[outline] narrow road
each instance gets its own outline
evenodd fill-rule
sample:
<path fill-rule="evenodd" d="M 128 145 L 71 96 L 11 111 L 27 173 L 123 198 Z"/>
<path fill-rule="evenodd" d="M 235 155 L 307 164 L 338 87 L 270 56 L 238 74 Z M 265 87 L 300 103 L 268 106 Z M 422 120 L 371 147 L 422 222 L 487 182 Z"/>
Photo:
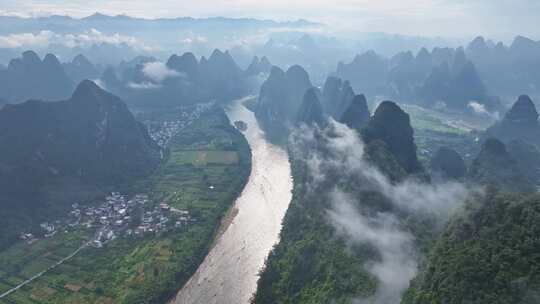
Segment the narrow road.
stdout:
<path fill-rule="evenodd" d="M 1 294 L 0 295 L 0 299 L 5 297 L 21 288 L 42 276 L 43 275 L 51 270 L 55 269 L 57 267 L 62 264 L 66 261 L 72 258 L 77 254 L 83 249 L 89 245 L 89 242 L 86 242 L 80 247 L 72 253 L 57 262 L 49 267 L 45 270 L 35 275 L 9 290 Z"/>

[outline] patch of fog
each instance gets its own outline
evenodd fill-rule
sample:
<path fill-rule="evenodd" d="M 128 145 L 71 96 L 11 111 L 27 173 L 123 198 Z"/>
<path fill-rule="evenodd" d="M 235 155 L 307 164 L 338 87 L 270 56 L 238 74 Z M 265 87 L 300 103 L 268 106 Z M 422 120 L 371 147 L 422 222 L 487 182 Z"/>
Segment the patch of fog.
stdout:
<path fill-rule="evenodd" d="M 141 90 L 158 89 L 162 87 L 162 85 L 153 83 L 151 82 L 146 81 L 144 82 L 139 83 L 129 82 L 127 85 L 128 88 L 134 89 Z"/>
<path fill-rule="evenodd" d="M 338 185 L 340 181 L 354 181 L 355 185 L 363 190 L 374 190 L 380 193 L 397 208 L 410 213 L 429 214 L 436 217 L 440 223 L 444 223 L 455 208 L 461 205 L 470 194 L 477 191 L 457 182 L 448 182 L 437 184 L 427 184 L 414 179 L 410 179 L 395 185 L 375 167 L 364 159 L 364 145 L 357 132 L 332 120 L 326 130 L 315 130 L 305 127 L 296 130 L 291 137 L 291 150 L 294 155 L 303 157 L 306 161 L 310 181 L 308 185 L 308 194 L 320 195 L 326 191 L 325 198 L 330 203 L 327 212 L 329 223 L 336 229 L 336 233 L 346 237 L 351 243 L 368 245 L 379 252 L 380 258 L 363 265 L 365 269 L 377 278 L 379 282 L 377 293 L 368 299 L 357 299 L 358 303 L 367 303 L 380 304 L 399 303 L 402 294 L 408 286 L 410 281 L 417 273 L 418 254 L 414 247 L 414 236 L 403 229 L 399 219 L 395 214 L 384 212 L 369 213 L 362 212 L 355 207 L 362 203 L 359 199 Z M 327 191 L 330 186 L 332 191 Z"/>
<path fill-rule="evenodd" d="M 328 211 L 330 221 L 339 234 L 347 236 L 351 241 L 372 246 L 380 253 L 380 260 L 365 264 L 365 268 L 379 280 L 378 290 L 374 296 L 368 299 L 357 300 L 358 303 L 399 303 L 402 293 L 408 286 L 410 280 L 417 274 L 417 255 L 414 249 L 414 238 L 410 233 L 400 230 L 398 218 L 389 213 L 378 213 L 369 217 L 362 215 L 354 206 L 355 200 L 348 194 L 336 188 L 329 196 L 334 207 Z"/>
<path fill-rule="evenodd" d="M 489 118 L 493 120 L 498 120 L 500 119 L 500 115 L 498 111 L 491 112 L 486 109 L 485 105 L 480 103 L 476 101 L 471 101 L 467 104 L 468 108 L 472 109 L 474 113 L 480 116 Z"/>
<path fill-rule="evenodd" d="M 92 81 L 99 87 L 104 90 L 107 90 L 107 88 L 104 82 L 100 79 L 96 79 Z"/>
<path fill-rule="evenodd" d="M 157 83 L 161 83 L 164 80 L 168 78 L 181 77 L 185 77 L 185 74 L 179 72 L 171 69 L 164 63 L 156 61 L 154 62 L 149 62 L 145 64 L 142 70 L 145 76 Z"/>

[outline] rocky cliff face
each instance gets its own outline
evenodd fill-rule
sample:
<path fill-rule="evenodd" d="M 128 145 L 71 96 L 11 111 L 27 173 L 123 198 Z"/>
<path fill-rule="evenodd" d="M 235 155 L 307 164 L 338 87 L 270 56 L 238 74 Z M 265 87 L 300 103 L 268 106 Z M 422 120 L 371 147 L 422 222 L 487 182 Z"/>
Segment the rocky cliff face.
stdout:
<path fill-rule="evenodd" d="M 423 169 L 417 158 L 416 151 L 416 147 L 413 136 L 413 130 L 410 123 L 410 116 L 402 110 L 396 103 L 389 101 L 384 101 L 378 107 L 367 125 L 362 131 L 364 141 L 368 144 L 373 141 L 379 140 L 385 143 L 390 151 L 396 158 L 399 164 L 404 168 L 407 173 L 421 173 Z"/>
<path fill-rule="evenodd" d="M 363 95 L 356 95 L 349 106 L 341 117 L 339 121 L 344 124 L 353 129 L 359 130 L 363 127 L 368 123 L 370 118 L 370 114 L 365 96 Z"/>
<path fill-rule="evenodd" d="M 312 87 L 311 82 L 307 73 L 301 66 L 293 66 L 286 72 L 277 67 L 273 67 L 267 80 L 262 84 L 257 104 L 255 110 L 255 114 L 262 128 L 272 137 L 282 137 L 288 134 L 289 127 L 296 122 L 298 114 L 307 90 Z"/>
<path fill-rule="evenodd" d="M 298 112 L 296 123 L 299 124 L 305 124 L 311 126 L 316 126 L 323 127 L 327 124 L 327 120 L 318 97 L 320 94 L 316 88 L 311 88 L 306 91 L 302 104 Z"/>

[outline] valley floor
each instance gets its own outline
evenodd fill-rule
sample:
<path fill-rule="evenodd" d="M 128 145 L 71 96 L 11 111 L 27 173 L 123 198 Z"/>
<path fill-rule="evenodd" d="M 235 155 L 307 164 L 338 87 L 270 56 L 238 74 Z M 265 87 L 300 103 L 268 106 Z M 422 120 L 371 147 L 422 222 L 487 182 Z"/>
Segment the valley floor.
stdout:
<path fill-rule="evenodd" d="M 53 269 L 48 269 L 71 254 L 83 244 L 95 239 L 96 229 L 80 227 L 69 229 L 61 229 L 53 236 L 31 242 L 19 242 L 0 253 L 0 295 L 47 269 L 41 276 L 13 292 L 0 298 L 0 303 L 146 303 L 165 302 L 190 278 L 206 255 L 222 218 L 245 185 L 250 173 L 251 159 L 249 146 L 244 137 L 231 125 L 222 109 L 217 107 L 209 109 L 185 129 L 168 139 L 168 149 L 162 165 L 151 177 L 133 184 L 128 195 L 143 193 L 150 197 L 147 205 L 140 212 L 150 212 L 165 201 L 173 210 L 187 210 L 193 220 L 179 228 L 119 237 L 106 243 L 103 247 L 87 246 Z M 158 114 L 152 115 L 152 120 L 180 119 L 170 112 L 164 115 Z"/>

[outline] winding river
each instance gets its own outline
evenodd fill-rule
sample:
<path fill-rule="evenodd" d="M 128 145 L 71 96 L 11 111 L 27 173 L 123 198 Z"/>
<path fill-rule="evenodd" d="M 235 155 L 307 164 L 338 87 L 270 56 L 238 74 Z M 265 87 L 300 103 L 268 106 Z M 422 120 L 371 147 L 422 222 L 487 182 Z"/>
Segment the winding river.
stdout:
<path fill-rule="evenodd" d="M 240 120 L 247 123 L 248 128 L 244 133 L 252 150 L 252 171 L 249 180 L 242 193 L 235 202 L 228 221 L 222 225 L 222 232 L 216 240 L 211 250 L 197 271 L 177 295 L 173 303 L 182 304 L 202 303 L 207 304 L 215 303 L 226 304 L 247 304 L 256 290 L 258 275 L 272 247 L 278 242 L 282 221 L 292 197 L 292 189 L 293 185 L 289 160 L 285 150 L 266 141 L 263 132 L 259 127 L 254 115 L 242 105 L 244 100 L 236 100 L 226 112 L 232 122 Z"/>

